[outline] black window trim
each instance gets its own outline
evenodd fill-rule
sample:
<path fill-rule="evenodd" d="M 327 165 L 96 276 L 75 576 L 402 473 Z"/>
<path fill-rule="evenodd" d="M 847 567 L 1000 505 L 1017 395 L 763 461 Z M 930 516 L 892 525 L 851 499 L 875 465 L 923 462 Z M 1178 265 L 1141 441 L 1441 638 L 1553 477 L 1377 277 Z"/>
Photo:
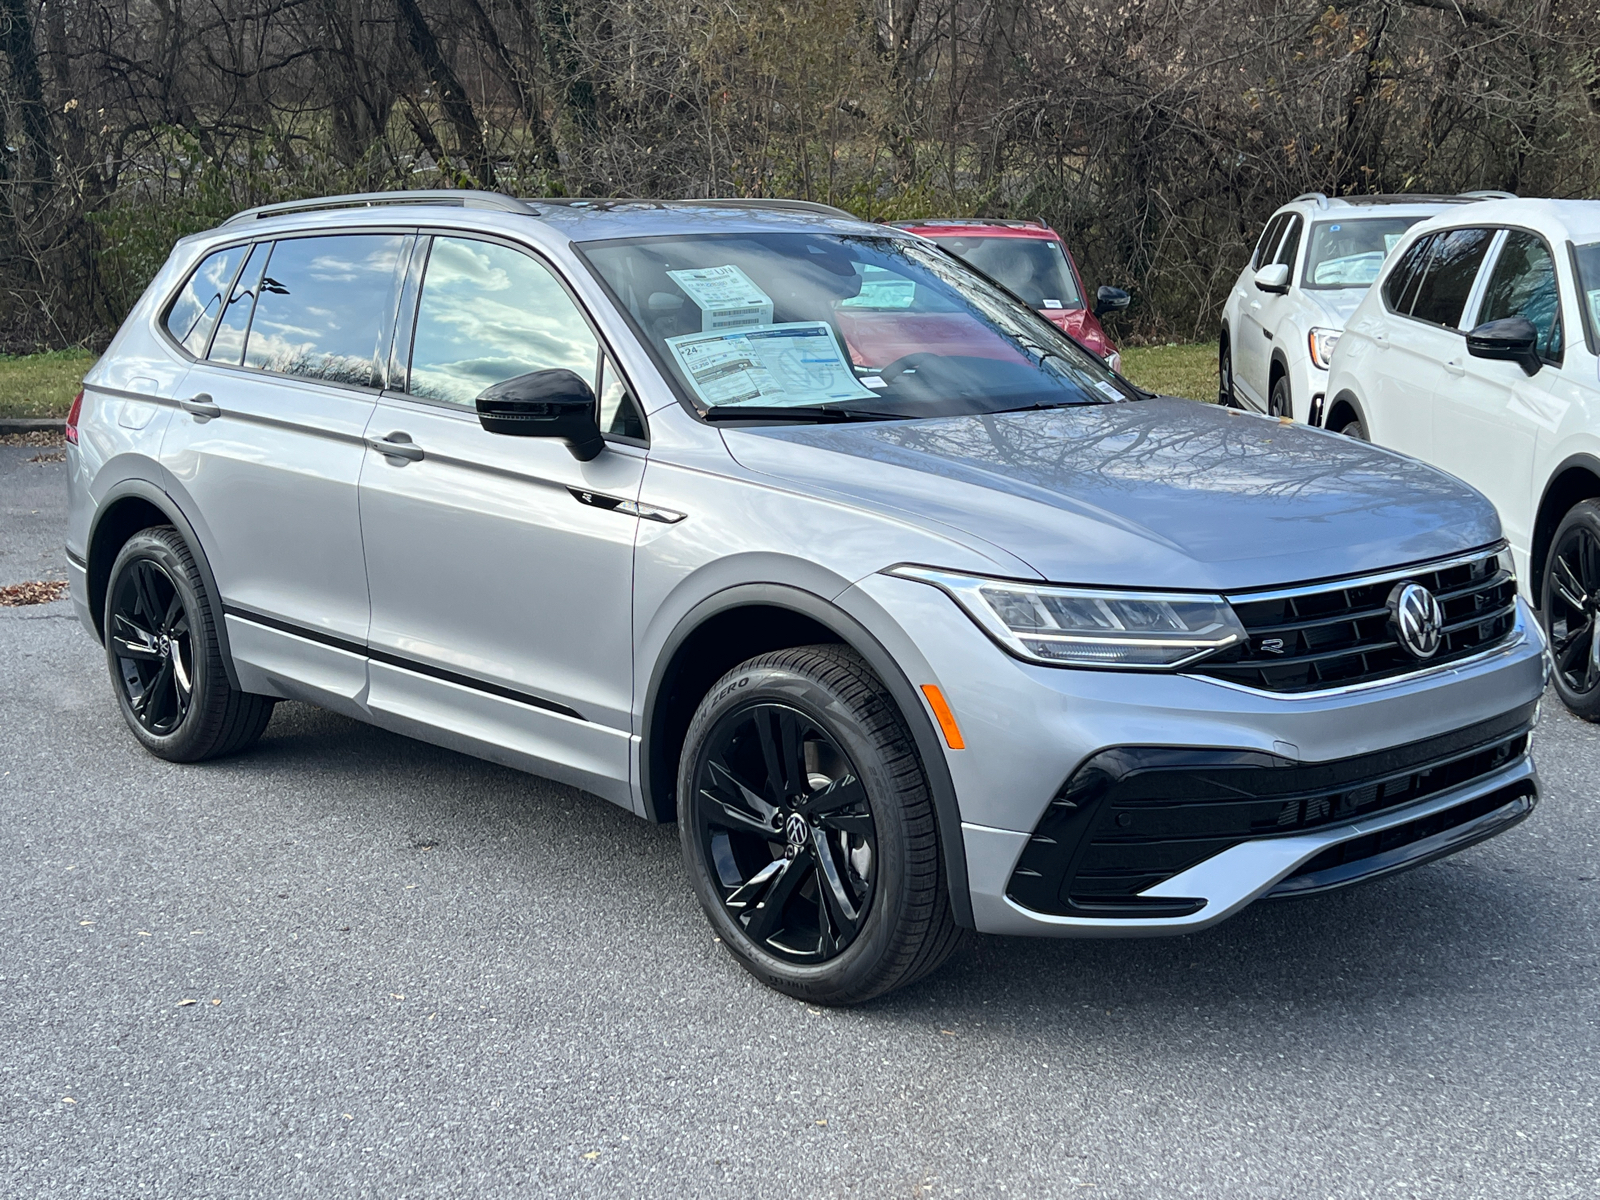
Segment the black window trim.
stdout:
<path fill-rule="evenodd" d="M 196 356 L 186 349 L 172 334 L 168 324 L 170 315 L 182 293 L 200 267 L 213 256 L 224 251 L 242 246 L 253 247 L 261 239 L 249 236 L 226 240 L 205 250 L 168 296 L 157 311 L 155 323 L 160 336 L 169 347 L 192 363 L 205 362 L 204 355 Z M 239 275 L 249 258 L 249 249 L 230 275 L 218 317 L 218 323 L 236 285 Z M 205 349 L 208 353 L 215 332 L 215 324 L 207 338 Z"/>
<path fill-rule="evenodd" d="M 187 359 L 190 364 L 215 369 L 240 372 L 254 378 L 279 379 L 303 384 L 327 387 L 377 397 L 386 389 L 309 376 L 295 375 L 237 364 L 218 362 L 193 355 L 173 339 L 166 327 L 166 316 L 183 286 L 193 275 L 192 269 L 162 308 L 158 327 L 168 346 Z M 268 245 L 268 263 L 277 242 L 316 237 L 399 234 L 415 241 L 419 230 L 414 226 L 383 225 L 346 227 L 336 229 L 284 231 L 269 237 L 244 237 L 223 242 L 209 249 L 196 264 L 194 270 L 216 251 L 246 244 Z M 249 258 L 248 252 L 234 275 L 229 288 L 230 297 L 239 275 Z M 386 334 L 380 326 L 380 342 L 386 342 L 393 332 L 391 327 Z M 215 334 L 214 328 L 206 346 L 207 353 Z M 381 365 L 375 352 L 375 366 Z M 251 322 L 253 327 L 254 311 L 252 307 Z M 246 352 L 248 348 L 248 331 L 247 327 Z"/>
<path fill-rule="evenodd" d="M 1561 356 L 1551 357 L 1540 351 L 1540 360 L 1547 365 L 1559 367 L 1563 364 L 1565 347 L 1567 341 L 1563 309 L 1563 289 L 1560 281 L 1556 254 L 1548 238 L 1539 230 L 1525 226 L 1513 224 L 1491 226 L 1499 234 L 1518 232 L 1525 233 L 1538 239 L 1549 255 L 1557 292 L 1556 314 L 1555 321 L 1561 332 L 1562 352 Z M 1506 238 L 1501 237 L 1498 245 L 1493 247 L 1494 259 L 1492 264 L 1487 263 L 1491 276 L 1504 250 Z M 1475 326 L 1482 323 L 1479 319 L 1490 278 L 1484 278 L 1484 291 L 1478 295 L 1478 309 L 1473 313 Z M 1462 329 L 1463 336 L 1470 331 Z"/>
<path fill-rule="evenodd" d="M 1481 274 L 1493 248 L 1495 236 L 1503 230 L 1516 227 L 1496 224 L 1469 223 L 1462 225 L 1432 230 L 1424 236 L 1434 240 L 1421 271 L 1421 281 L 1425 282 L 1427 273 L 1440 243 L 1451 234 L 1464 231 L 1483 230 L 1491 234 L 1490 244 L 1478 266 L 1478 274 Z M 1384 293 L 1381 297 L 1387 312 L 1414 321 L 1429 328 L 1457 334 L 1464 338 L 1468 331 L 1415 317 L 1411 312 L 1400 312 L 1389 304 L 1389 297 Z M 1478 278 L 1476 275 L 1467 295 L 1467 300 L 1471 300 L 1473 292 L 1477 287 Z M 1421 288 L 1419 284 L 1418 296 L 1413 297 L 1412 309 L 1420 295 Z M 1463 315 L 1467 311 L 1463 302 Z"/>
<path fill-rule="evenodd" d="M 1290 221 L 1286 223 L 1273 257 L 1275 264 L 1292 232 L 1297 238 L 1293 258 L 1287 265 L 1291 286 L 1296 278 L 1296 265 L 1306 245 L 1306 240 L 1303 235 L 1309 227 L 1305 219 L 1299 212 L 1291 211 Z"/>
<path fill-rule="evenodd" d="M 1433 255 L 1438 231 L 1428 231 L 1408 246 L 1404 252 L 1396 257 L 1395 264 L 1379 283 L 1374 285 L 1380 288 L 1380 297 L 1387 312 L 1394 316 L 1409 317 L 1409 311 L 1403 312 L 1390 301 L 1388 287 L 1394 271 L 1398 269 L 1403 258 L 1420 242 L 1428 242 L 1426 256 L 1418 269 L 1420 273 L 1425 273 Z M 1408 289 L 1411 282 L 1408 278 L 1406 285 Z M 1413 296 L 1413 307 L 1416 300 Z"/>
<path fill-rule="evenodd" d="M 400 312 L 397 305 L 395 336 L 401 333 L 400 320 L 406 321 L 406 340 L 404 368 L 405 388 L 385 388 L 385 397 L 440 406 L 458 412 L 471 410 L 451 402 L 416 396 L 409 392 L 411 364 L 423 283 L 434 239 L 443 236 L 492 243 L 525 254 L 547 269 L 562 288 L 594 336 L 600 355 L 611 359 L 632 398 L 646 437 L 642 439 L 601 432 L 606 441 L 648 450 L 650 426 L 640 395 L 604 333 L 583 301 L 559 267 L 541 251 L 521 241 L 489 231 L 446 226 L 419 226 L 416 230 L 420 255 L 414 248 L 405 284 L 408 289 L 415 273 L 415 294 L 402 297 L 402 305 L 409 305 L 409 312 Z M 597 359 L 596 382 L 601 380 Z M 599 393 L 596 397 L 596 421 L 598 416 Z"/>
<path fill-rule="evenodd" d="M 1278 248 L 1281 244 L 1283 232 L 1287 227 L 1287 217 L 1297 214 L 1295 209 L 1285 209 L 1273 214 L 1264 228 L 1250 259 L 1250 269 L 1252 273 L 1259 270 L 1265 265 L 1263 258 L 1275 257 Z M 1269 240 L 1267 235 L 1281 219 L 1283 223 L 1278 229 L 1276 235 Z"/>

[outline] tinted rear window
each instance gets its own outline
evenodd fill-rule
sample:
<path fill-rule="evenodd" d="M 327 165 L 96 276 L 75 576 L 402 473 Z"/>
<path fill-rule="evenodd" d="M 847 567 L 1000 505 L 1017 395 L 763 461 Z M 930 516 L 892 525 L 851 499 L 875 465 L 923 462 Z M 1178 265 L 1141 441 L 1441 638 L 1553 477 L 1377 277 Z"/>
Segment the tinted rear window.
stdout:
<path fill-rule="evenodd" d="M 1493 230 L 1479 228 L 1454 230 L 1440 237 L 1430 258 L 1410 316 L 1452 329 L 1459 325 L 1466 302 L 1493 236 Z"/>
<path fill-rule="evenodd" d="M 1415 296 L 1415 286 L 1435 240 L 1431 234 L 1420 238 L 1405 251 L 1384 285 L 1384 297 L 1390 308 L 1397 313 L 1408 313 Z"/>
<path fill-rule="evenodd" d="M 376 359 L 385 323 L 392 317 L 396 278 L 406 237 L 399 234 L 362 234 L 291 239 L 277 242 L 265 267 L 245 355 L 246 367 L 358 386 L 382 386 Z"/>

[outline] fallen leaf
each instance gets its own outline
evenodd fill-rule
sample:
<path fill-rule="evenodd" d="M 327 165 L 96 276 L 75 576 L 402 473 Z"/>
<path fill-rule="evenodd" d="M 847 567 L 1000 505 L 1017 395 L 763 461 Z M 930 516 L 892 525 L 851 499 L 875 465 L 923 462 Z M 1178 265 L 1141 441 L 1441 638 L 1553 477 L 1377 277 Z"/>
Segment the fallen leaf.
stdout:
<path fill-rule="evenodd" d="M 405 1000 L 405 995 L 403 994 L 391 993 L 391 998 L 398 1000 Z"/>
<path fill-rule="evenodd" d="M 80 926 L 89 926 L 93 924 L 93 922 L 89 920 L 80 920 Z"/>
<path fill-rule="evenodd" d="M 955 1036 L 954 1031 L 949 1030 L 945 1029 L 941 1029 L 939 1033 L 950 1036 Z"/>
<path fill-rule="evenodd" d="M 69 1096 L 65 1096 L 62 1099 L 63 1103 L 74 1104 L 74 1106 L 77 1102 L 73 1097 Z"/>
<path fill-rule="evenodd" d="M 204 929 L 196 929 L 190 931 L 190 935 L 196 935 L 204 933 Z"/>
<path fill-rule="evenodd" d="M 0 606 L 20 606 L 50 603 L 58 600 L 67 594 L 68 584 L 64 581 L 31 581 L 0 587 Z"/>
<path fill-rule="evenodd" d="M 138 936 L 143 936 L 148 937 L 152 936 L 149 932 L 141 930 L 136 931 Z"/>
<path fill-rule="evenodd" d="M 600 1155 L 600 1151 L 594 1151 L 592 1152 L 588 1152 L 583 1155 L 583 1158 L 587 1160 L 592 1160 L 597 1159 Z"/>
<path fill-rule="evenodd" d="M 213 998 L 210 1003 L 214 1006 L 218 1006 L 221 1002 L 220 998 Z"/>
<path fill-rule="evenodd" d="M 179 1001 L 176 1006 L 181 1007 L 194 1005 L 198 1002 L 192 998 L 184 998 Z"/>
<path fill-rule="evenodd" d="M 814 1122 L 818 1126 L 827 1126 L 828 1122 L 826 1119 L 819 1119 Z"/>
<path fill-rule="evenodd" d="M 348 1120 L 353 1120 L 353 1115 L 347 1112 L 340 1115 L 344 1118 Z"/>
<path fill-rule="evenodd" d="M 1292 418 L 1285 416 L 1279 418 L 1279 424 L 1287 426 L 1294 423 Z M 1091 1184 L 1079 1185 L 1082 1186 L 1095 1186 Z"/>

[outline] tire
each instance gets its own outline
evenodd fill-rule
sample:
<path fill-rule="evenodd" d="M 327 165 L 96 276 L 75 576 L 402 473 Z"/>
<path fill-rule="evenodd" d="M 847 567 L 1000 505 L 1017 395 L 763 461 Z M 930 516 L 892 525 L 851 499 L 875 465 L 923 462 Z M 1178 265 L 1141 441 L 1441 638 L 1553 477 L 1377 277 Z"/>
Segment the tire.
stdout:
<path fill-rule="evenodd" d="M 174 762 L 195 762 L 241 751 L 257 740 L 270 720 L 274 700 L 238 691 L 229 684 L 217 636 L 218 607 L 210 597 L 187 544 L 174 527 L 164 526 L 138 531 L 120 549 L 109 573 L 103 624 L 108 667 L 123 716 L 138 741 L 154 755 Z"/>
<path fill-rule="evenodd" d="M 1364 425 L 1360 418 L 1352 418 L 1338 428 L 1337 432 L 1344 436 L 1350 437 L 1357 440 L 1369 441 Z"/>
<path fill-rule="evenodd" d="M 1287 376 L 1280 375 L 1273 383 L 1270 391 L 1268 407 L 1268 415 L 1275 417 L 1292 417 L 1292 409 Z"/>
<path fill-rule="evenodd" d="M 1219 355 L 1219 402 L 1223 407 L 1240 408 L 1235 392 L 1231 364 L 1231 348 L 1228 334 L 1224 332 L 1221 339 Z"/>
<path fill-rule="evenodd" d="M 821 1005 L 857 1004 L 907 984 L 936 969 L 956 947 L 960 933 L 951 911 L 931 793 L 910 733 L 886 689 L 860 657 L 842 646 L 819 645 L 756 656 L 725 675 L 701 702 L 687 733 L 678 776 L 680 834 L 687 873 L 716 934 L 743 967 L 766 985 L 791 996 Z"/>
<path fill-rule="evenodd" d="M 1600 722 L 1600 649 L 1596 642 L 1600 603 L 1600 501 L 1589 499 L 1576 504 L 1568 511 L 1555 531 L 1543 574 L 1540 612 L 1554 667 L 1551 677 L 1556 692 L 1572 713 L 1589 722 Z"/>

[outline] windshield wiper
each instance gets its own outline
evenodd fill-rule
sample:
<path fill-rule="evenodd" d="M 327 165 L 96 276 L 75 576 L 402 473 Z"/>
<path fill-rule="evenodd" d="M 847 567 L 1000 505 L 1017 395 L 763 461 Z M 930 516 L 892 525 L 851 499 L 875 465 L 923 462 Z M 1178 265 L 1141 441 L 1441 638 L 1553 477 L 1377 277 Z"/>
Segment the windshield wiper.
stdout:
<path fill-rule="evenodd" d="M 840 408 L 821 406 L 748 406 L 737 404 L 711 407 L 703 415 L 706 421 L 749 420 L 770 420 L 804 422 L 838 422 L 912 419 L 912 414 L 882 412 L 849 408 Z"/>

